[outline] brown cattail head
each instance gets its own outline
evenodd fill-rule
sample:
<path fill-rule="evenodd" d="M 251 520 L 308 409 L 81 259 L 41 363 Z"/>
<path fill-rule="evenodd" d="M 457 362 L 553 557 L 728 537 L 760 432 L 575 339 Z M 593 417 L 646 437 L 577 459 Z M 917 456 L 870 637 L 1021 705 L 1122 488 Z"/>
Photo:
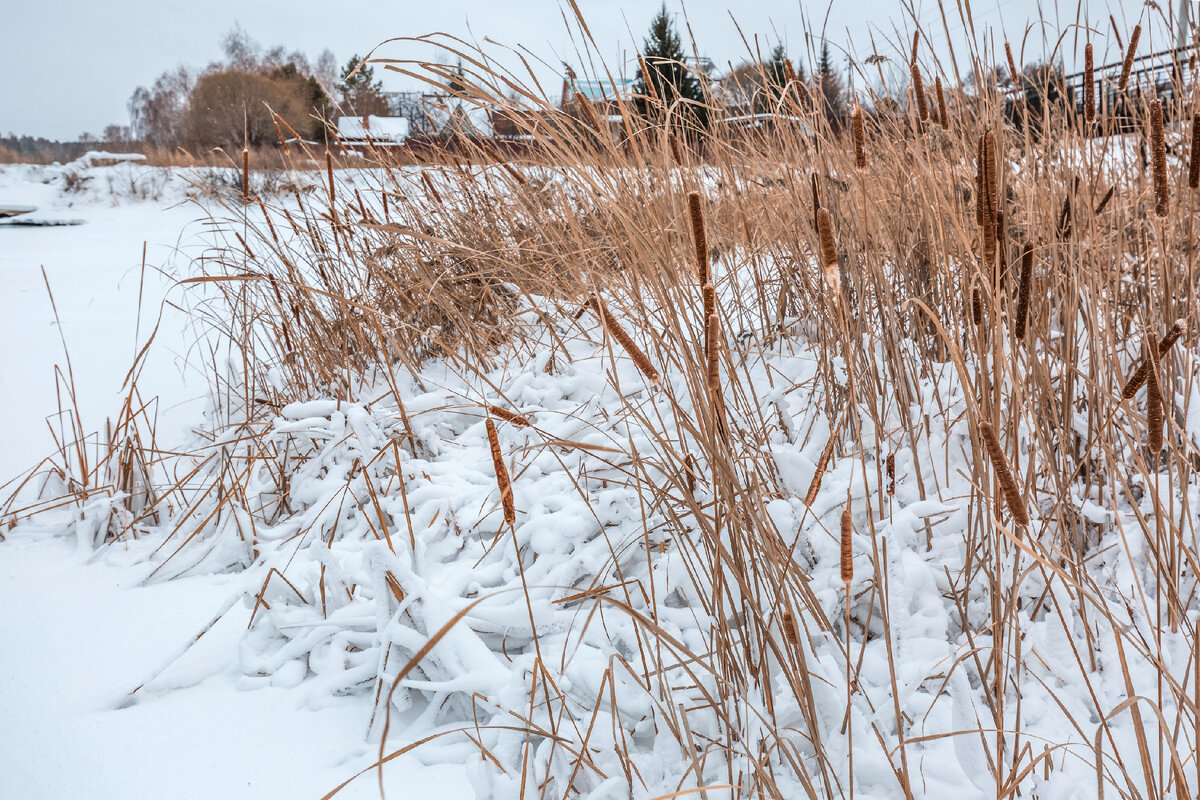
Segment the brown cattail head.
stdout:
<path fill-rule="evenodd" d="M 886 461 L 887 493 L 889 497 L 894 496 L 895 490 L 895 453 L 893 452 L 888 454 Z"/>
<path fill-rule="evenodd" d="M 249 202 L 250 198 L 249 179 L 249 149 L 244 147 L 242 153 L 242 198 L 245 202 Z"/>
<path fill-rule="evenodd" d="M 1095 209 L 1094 214 L 1099 215 L 1104 210 L 1111 199 L 1114 195 L 1115 191 L 1115 184 L 1111 186 Z"/>
<path fill-rule="evenodd" d="M 643 57 L 639 52 L 637 57 L 640 71 L 648 96 L 657 103 L 658 97 L 655 85 L 651 78 L 649 70 Z"/>
<path fill-rule="evenodd" d="M 864 169 L 867 165 L 865 150 L 865 134 L 862 107 L 856 104 L 852 115 L 852 126 L 855 156 L 855 164 L 857 169 Z"/>
<path fill-rule="evenodd" d="M 719 358 L 720 350 L 720 338 L 716 308 L 715 287 L 710 283 L 703 287 L 705 313 L 706 380 L 706 382 L 711 400 L 716 403 L 720 396 Z"/>
<path fill-rule="evenodd" d="M 1017 340 L 1020 341 L 1024 339 L 1027 327 L 1033 267 L 1033 246 L 1027 243 L 1022 250 L 1020 280 L 1014 333 Z"/>
<path fill-rule="evenodd" d="M 852 545 L 853 525 L 849 495 L 841 517 L 840 557 L 840 576 L 848 591 L 853 579 L 853 549 Z"/>
<path fill-rule="evenodd" d="M 829 460 L 832 456 L 840 430 L 840 418 L 831 431 L 830 436 L 818 460 L 811 482 L 804 499 L 805 507 L 811 507 L 820 489 L 824 474 L 827 469 Z"/>
<path fill-rule="evenodd" d="M 798 631 L 793 614 L 789 611 L 784 611 L 782 615 L 782 629 L 787 641 L 794 646 L 799 644 Z"/>
<path fill-rule="evenodd" d="M 1156 196 L 1155 214 L 1161 218 L 1169 215 L 1169 197 L 1163 123 L 1163 113 L 1161 100 L 1155 99 L 1150 105 L 1151 141 L 1153 182 Z"/>
<path fill-rule="evenodd" d="M 1132 398 L 1146 381 L 1151 370 L 1149 359 L 1145 359 L 1139 367 L 1126 382 L 1122 389 L 1121 396 L 1122 401 Z M 1162 360 L 1186 330 L 1187 324 L 1186 320 L 1179 318 L 1157 344 L 1157 360 Z"/>
<path fill-rule="evenodd" d="M 619 343 L 648 381 L 653 385 L 659 384 L 660 376 L 657 370 L 620 324 L 611 315 L 602 299 L 593 295 L 594 307 L 598 313 L 605 331 Z"/>
<path fill-rule="evenodd" d="M 1128 46 L 1122 66 L 1122 69 L 1118 83 L 1117 90 L 1120 92 L 1124 92 L 1127 86 L 1136 52 L 1137 47 L 1141 32 L 1141 27 L 1139 23 L 1134 28 L 1131 34 Z"/>
<path fill-rule="evenodd" d="M 998 197 L 998 187 L 994 133 L 990 129 L 984 136 L 982 149 L 983 157 L 982 171 L 983 185 L 982 236 L 984 263 L 987 267 L 994 263 L 996 254 L 996 225 Z"/>
<path fill-rule="evenodd" d="M 500 493 L 505 523 L 509 525 L 515 524 L 516 519 L 512 487 L 508 472 L 503 459 L 494 422 L 489 417 L 486 421 L 486 427 L 497 483 Z"/>
<path fill-rule="evenodd" d="M 705 224 L 700 195 L 696 191 L 688 194 L 689 212 L 694 243 L 697 272 L 701 286 L 704 286 L 709 283 L 709 260 Z"/>
<path fill-rule="evenodd" d="M 928 107 L 923 86 L 923 83 L 919 67 L 914 60 L 911 68 L 912 84 L 920 121 L 924 123 L 928 120 Z"/>
<path fill-rule="evenodd" d="M 1015 63 L 1011 46 L 1009 42 L 1006 40 L 1004 44 L 1006 57 L 1010 72 L 1010 79 L 1013 85 L 1016 85 L 1019 77 L 1019 71 Z"/>
<path fill-rule="evenodd" d="M 840 275 L 833 232 L 832 222 L 828 210 L 822 207 L 818 211 L 818 231 L 821 251 L 823 274 L 826 286 L 835 304 L 840 300 Z"/>
<path fill-rule="evenodd" d="M 331 152 L 327 148 L 325 155 L 327 174 L 328 188 L 330 207 L 334 205 L 336 198 L 336 192 L 333 173 L 333 161 Z"/>
<path fill-rule="evenodd" d="M 818 223 L 819 209 L 821 208 L 819 186 L 819 180 L 817 172 L 810 173 L 810 182 L 814 216 L 813 218 L 814 230 L 819 231 L 819 221 Z"/>
<path fill-rule="evenodd" d="M 684 457 L 685 486 L 688 494 L 694 496 L 696 488 L 697 479 L 695 457 L 690 453 Z"/>
<path fill-rule="evenodd" d="M 1084 86 L 1084 111 L 1086 121 L 1090 123 L 1095 119 L 1095 82 L 1092 44 L 1090 42 L 1085 45 Z"/>
<path fill-rule="evenodd" d="M 678 166 L 683 166 L 683 162 L 682 149 L 678 138 L 674 132 L 668 134 L 668 143 L 674 163 Z"/>
<path fill-rule="evenodd" d="M 910 57 L 910 64 L 916 64 L 918 56 L 920 34 L 920 30 L 916 30 L 913 35 L 913 39 Z"/>
<path fill-rule="evenodd" d="M 985 187 L 984 177 L 985 145 L 984 146 L 985 138 L 982 134 L 978 139 L 977 146 L 976 196 L 975 213 L 976 225 L 982 228 L 984 223 Z"/>
<path fill-rule="evenodd" d="M 1163 400 L 1159 379 L 1157 373 L 1158 365 L 1152 354 L 1147 354 L 1146 363 L 1151 366 L 1147 371 L 1147 411 L 1148 443 L 1151 454 L 1157 454 L 1163 449 L 1163 419 L 1164 415 Z"/>
<path fill-rule="evenodd" d="M 939 123 L 945 129 L 949 129 L 949 116 L 942 83 L 940 76 L 936 76 L 935 79 L 936 98 L 938 103 Z"/>
<path fill-rule="evenodd" d="M 487 405 L 486 409 L 490 415 L 494 416 L 518 427 L 530 427 L 531 423 L 528 418 L 524 416 L 499 406 L 491 405 Z"/>
<path fill-rule="evenodd" d="M 600 120 L 594 107 L 591 101 L 578 90 L 575 95 L 576 103 L 577 107 L 581 109 L 587 119 L 588 124 L 598 133 L 602 133 L 607 130 Z"/>
<path fill-rule="evenodd" d="M 1007 504 L 1015 522 L 1022 526 L 1028 525 L 1029 519 L 1019 490 L 1011 472 L 1007 458 L 999 442 L 992 425 L 986 421 L 980 421 L 979 427 L 986 449 Z"/>
<path fill-rule="evenodd" d="M 1192 119 L 1191 132 L 1191 137 L 1189 161 L 1189 171 L 1188 184 L 1189 188 L 1194 189 L 1200 188 L 1200 114 L 1195 114 Z"/>

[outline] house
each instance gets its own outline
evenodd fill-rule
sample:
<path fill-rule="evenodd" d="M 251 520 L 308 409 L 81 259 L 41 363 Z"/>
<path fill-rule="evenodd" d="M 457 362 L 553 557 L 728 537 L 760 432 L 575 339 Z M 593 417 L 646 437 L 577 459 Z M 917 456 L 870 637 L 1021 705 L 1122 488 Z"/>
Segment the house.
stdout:
<path fill-rule="evenodd" d="M 399 147 L 403 145 L 409 134 L 410 127 L 408 119 L 401 117 L 389 117 L 370 115 L 362 116 L 344 116 L 337 119 L 337 135 L 343 147 L 349 150 L 362 150 Z"/>

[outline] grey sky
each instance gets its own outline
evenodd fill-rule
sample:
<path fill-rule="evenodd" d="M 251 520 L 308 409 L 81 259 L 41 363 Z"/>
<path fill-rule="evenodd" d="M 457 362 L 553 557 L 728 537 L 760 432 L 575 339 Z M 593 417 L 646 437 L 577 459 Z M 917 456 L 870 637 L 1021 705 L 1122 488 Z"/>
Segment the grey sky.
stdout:
<path fill-rule="evenodd" d="M 578 65 L 580 60 L 564 18 L 573 19 L 568 0 L 367 0 L 341 4 L 318 0 L 202 0 L 198 2 L 150 2 L 143 0 L 32 2 L 5 0 L 0 16 L 0 131 L 69 139 L 84 131 L 99 132 L 107 123 L 127 123 L 126 100 L 137 85 L 150 83 L 161 71 L 180 63 L 202 66 L 220 56 L 220 40 L 236 23 L 263 46 L 281 45 L 315 56 L 324 48 L 332 49 L 340 64 L 355 52 L 364 53 L 388 37 L 443 32 L 482 42 L 485 38 L 509 46 L 521 45 L 555 68 L 563 59 Z M 668 0 L 670 11 L 685 9 L 700 51 L 722 65 L 747 59 L 748 52 L 730 16 L 730 10 L 748 40 L 758 33 L 764 52 L 781 37 L 791 55 L 807 62 L 804 30 L 824 31 L 831 44 L 840 49 L 849 39 L 859 56 L 870 54 L 872 34 L 880 53 L 895 55 L 898 29 L 911 37 L 914 13 L 932 41 L 930 50 L 945 60 L 947 36 L 935 0 L 837 0 L 821 2 L 790 0 Z M 1139 0 L 976 0 L 972 5 L 977 36 L 988 28 L 1002 54 L 1003 37 L 1018 43 L 1033 20 L 1047 19 L 1047 26 L 1033 26 L 1026 39 L 1027 62 L 1041 57 L 1044 35 L 1051 43 L 1074 20 L 1077 4 L 1110 44 L 1108 14 L 1113 13 L 1125 37 L 1135 22 L 1158 14 Z M 602 56 L 614 67 L 634 53 L 660 0 L 577 0 Z M 957 0 L 942 0 L 952 17 L 948 25 L 961 68 L 967 69 L 966 30 L 957 19 Z M 396 58 L 433 57 L 413 44 L 395 43 L 382 48 L 377 55 Z M 1142 53 L 1168 46 L 1160 27 L 1142 38 Z M 382 75 L 387 88 L 406 88 L 402 76 Z M 1072 65 L 1074 38 L 1064 40 L 1064 59 Z M 539 65 L 539 79 L 552 78 L 551 68 Z M 1161 0 L 1158 5 L 1166 12 L 1179 0 Z"/>

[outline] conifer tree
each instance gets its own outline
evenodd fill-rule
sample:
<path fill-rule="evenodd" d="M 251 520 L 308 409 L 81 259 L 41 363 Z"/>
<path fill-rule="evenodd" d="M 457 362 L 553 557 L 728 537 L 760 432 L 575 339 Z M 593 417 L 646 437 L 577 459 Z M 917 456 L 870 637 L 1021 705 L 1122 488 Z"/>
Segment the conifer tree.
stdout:
<path fill-rule="evenodd" d="M 647 87 L 644 75 L 639 74 L 635 82 L 634 91 L 638 95 L 637 110 L 644 116 L 648 114 L 652 102 L 648 98 L 655 96 L 668 107 L 681 100 L 677 113 L 693 120 L 698 126 L 703 127 L 707 125 L 708 111 L 701 86 L 695 75 L 685 64 L 685 54 L 680 37 L 669 16 L 664 2 L 659 11 L 652 21 L 649 33 L 643 44 L 642 54 L 653 89 Z"/>

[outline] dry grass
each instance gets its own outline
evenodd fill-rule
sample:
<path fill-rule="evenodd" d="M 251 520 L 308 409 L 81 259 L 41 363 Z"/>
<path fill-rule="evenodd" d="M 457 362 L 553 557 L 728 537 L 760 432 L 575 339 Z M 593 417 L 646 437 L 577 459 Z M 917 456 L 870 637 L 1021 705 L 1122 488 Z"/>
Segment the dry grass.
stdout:
<path fill-rule="evenodd" d="M 1111 797 L 1196 796 L 1200 737 L 1195 490 L 1200 453 L 1188 427 L 1197 370 L 1183 324 L 1135 371 L 1150 388 L 1143 403 L 1126 379 L 1158 332 L 1195 315 L 1195 227 L 1188 164 L 1164 154 L 1188 151 L 1182 135 L 1162 128 L 1161 105 L 1147 110 L 1153 170 L 1119 137 L 1095 137 L 1087 114 L 1047 105 L 1036 134 L 1007 124 L 999 95 L 969 96 L 936 84 L 939 128 L 932 127 L 915 57 L 916 107 L 839 126 L 806 99 L 809 86 L 781 87 L 782 105 L 812 122 L 816 141 L 789 127 L 764 140 L 709 139 L 698 153 L 662 98 L 619 139 L 602 136 L 594 114 L 562 115 L 514 76 L 491 73 L 473 52 L 448 47 L 468 65 L 465 98 L 545 111 L 537 159 L 510 165 L 482 147 L 438 154 L 421 170 L 382 163 L 348 190 L 333 177 L 280 203 L 230 204 L 224 252 L 203 264 L 209 321 L 231 341 L 242 368 L 235 378 L 217 376 L 229 445 L 202 458 L 185 477 L 150 490 L 145 474 L 166 457 L 133 432 L 144 407 L 132 398 L 97 460 L 64 436 L 54 500 L 3 510 L 12 521 L 104 491 L 122 500 L 105 540 L 150 530 L 153 516 L 236 515 L 266 526 L 287 513 L 286 461 L 266 445 L 274 408 L 318 397 L 360 401 L 364 386 L 384 384 L 403 417 L 393 462 L 418 449 L 396 375 L 419 377 L 432 360 L 477 379 L 505 358 L 527 363 L 536 343 L 552 343 L 547 373 L 570 354 L 564 339 L 592 313 L 609 338 L 607 359 L 633 361 L 645 381 L 619 387 L 623 423 L 652 432 L 650 451 L 623 452 L 619 475 L 661 511 L 675 557 L 694 578 L 696 616 L 711 620 L 700 646 L 684 647 L 649 609 L 635 610 L 626 575 L 567 599 L 626 612 L 640 634 L 635 667 L 612 662 L 604 681 L 635 672 L 660 727 L 677 739 L 686 787 L 700 787 L 708 759 L 748 797 L 852 795 L 853 774 L 843 759 L 882 758 L 894 779 L 893 796 L 920 797 L 922 736 L 898 698 L 889 526 L 897 509 L 925 501 L 958 504 L 951 532 L 924 518 L 925 562 L 948 557 L 937 590 L 963 643 L 960 658 L 923 677 L 931 686 L 980 686 L 977 728 L 939 733 L 984 742 L 996 797 L 1026 796 L 1038 776 L 1085 762 Z M 572 752 L 574 772 L 553 794 L 586 793 L 588 725 L 601 712 L 628 731 L 604 688 L 581 709 L 539 660 L 526 709 L 511 708 L 507 723 Z M 781 436 L 792 447 L 817 454 L 800 531 L 778 529 L 766 507 L 792 494 L 770 454 Z M 766 354 L 803 351 L 815 359 L 802 431 L 781 426 L 758 368 L 783 396 L 802 387 L 766 365 Z M 1089 743 L 1043 742 L 1028 724 L 1022 687 L 1040 681 Z M 486 426 L 507 525 L 520 527 L 502 445 L 491 418 Z M 804 547 L 841 559 L 842 599 L 819 596 L 808 575 L 823 566 Z M 854 486 L 836 539 L 821 481 L 833 469 Z M 279 485 L 271 507 L 241 506 L 254 464 L 269 466 Z M 890 701 L 855 688 L 870 643 L 891 683 Z M 814 647 L 828 639 L 845 674 L 846 710 L 823 707 L 840 670 L 822 669 Z M 1054 675 L 1024 636 L 1034 623 L 1059 627 Z M 1077 704 L 1115 681 L 1127 686 L 1127 703 L 1101 708 Z M 690 712 L 666 677 L 683 666 L 696 671 Z M 181 524 L 169 542 L 203 541 L 211 524 Z M 1116 675 L 1096 668 L 1113 642 L 1121 656 Z M 620 750 L 631 793 L 639 783 L 636 758 Z M 702 736 L 689 726 L 698 707 L 716 721 Z M 529 743 L 512 769 L 534 782 Z M 535 722 L 535 704 L 562 726 L 552 734 Z M 1096 563 L 1119 566 L 1128 584 L 1114 585 Z M 326 159 L 300 148 L 288 155 L 300 165 Z M 1114 731 L 1127 710 L 1137 738 Z M 1140 675 L 1156 673 L 1152 699 Z M 651 569 L 645 592 L 660 597 Z M 969 446 L 975 424 L 986 446 Z M 389 64 L 408 72 L 438 65 Z M 396 601 L 409 590 L 394 575 Z M 497 405 L 491 415 L 519 424 Z"/>

